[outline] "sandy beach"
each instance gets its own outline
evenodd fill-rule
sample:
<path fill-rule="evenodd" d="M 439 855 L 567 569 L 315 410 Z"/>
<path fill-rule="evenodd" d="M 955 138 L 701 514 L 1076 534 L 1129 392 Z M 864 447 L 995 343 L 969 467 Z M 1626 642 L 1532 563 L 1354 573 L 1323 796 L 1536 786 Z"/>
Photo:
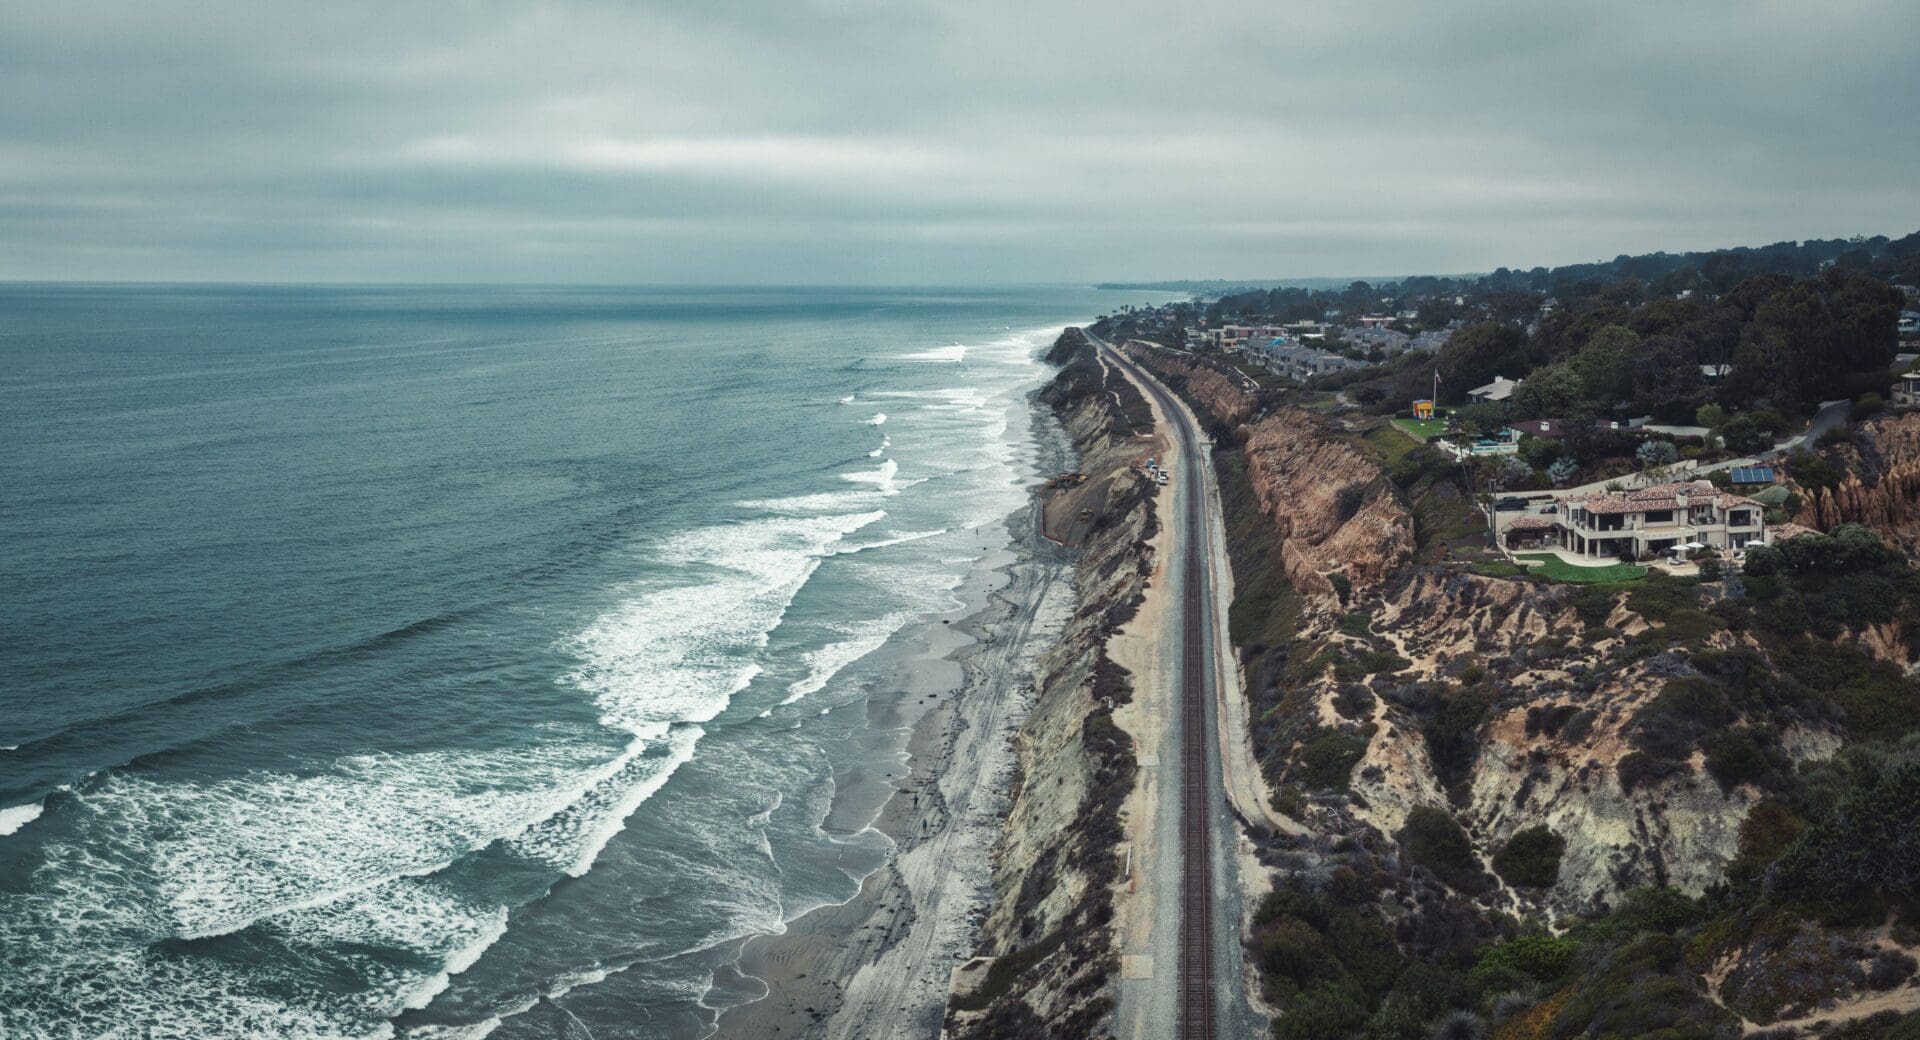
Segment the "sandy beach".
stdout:
<path fill-rule="evenodd" d="M 717 1034 L 730 1037 L 927 1038 L 939 1033 L 952 969 L 972 954 L 977 924 L 991 895 L 989 858 L 1004 814 L 1015 761 L 1011 741 L 1031 701 L 1033 669 L 1075 607 L 1070 553 L 1037 534 L 1037 504 L 1007 518 L 1008 544 L 989 553 L 958 592 L 966 605 L 880 652 L 894 654 L 899 693 L 870 703 L 875 729 L 905 729 L 909 771 L 872 824 L 896 842 L 897 853 L 887 866 L 866 878 L 857 896 L 847 903 L 815 909 L 790 922 L 785 933 L 749 939 L 740 954 L 738 987 L 750 993 L 763 984 L 766 996 L 723 1012 Z M 1066 467 L 1072 448 L 1050 411 L 1036 401 L 1032 410 L 1039 467 L 1045 473 Z"/>

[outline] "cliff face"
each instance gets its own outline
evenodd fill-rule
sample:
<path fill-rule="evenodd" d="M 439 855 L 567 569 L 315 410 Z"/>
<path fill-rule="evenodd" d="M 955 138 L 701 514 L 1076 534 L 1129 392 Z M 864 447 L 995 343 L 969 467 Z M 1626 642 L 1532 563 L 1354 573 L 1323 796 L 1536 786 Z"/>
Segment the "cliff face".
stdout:
<path fill-rule="evenodd" d="M 1411 513 L 1397 497 L 1372 458 L 1336 435 L 1327 421 L 1311 412 L 1282 408 L 1246 430 L 1244 452 L 1251 484 L 1264 514 L 1272 521 L 1281 537 L 1287 575 L 1297 590 L 1322 596 L 1334 593 L 1331 575 L 1343 574 L 1356 595 L 1371 591 L 1413 557 L 1414 535 Z"/>
<path fill-rule="evenodd" d="M 1421 568 L 1349 613 L 1368 616 L 1367 635 L 1357 638 L 1332 609 L 1305 613 L 1301 637 L 1314 652 L 1354 657 L 1371 649 L 1392 650 L 1407 667 L 1375 675 L 1367 685 L 1369 708 L 1358 720 L 1340 706 L 1354 699 L 1354 682 L 1330 673 L 1314 679 L 1300 700 L 1312 705 L 1311 731 L 1346 730 L 1366 740 L 1351 780 L 1353 816 L 1394 835 L 1418 806 L 1453 806 L 1484 864 L 1518 831 L 1544 824 L 1567 842 L 1554 887 L 1523 899 L 1514 891 L 1491 891 L 1482 901 L 1510 910 L 1547 909 L 1563 915 L 1612 901 L 1629 888 L 1663 882 L 1696 894 L 1719 879 L 1738 850 L 1739 827 L 1760 793 L 1745 784 L 1723 792 L 1698 754 L 1665 776 L 1631 783 L 1622 780 L 1621 762 L 1636 751 L 1630 735 L 1642 711 L 1670 680 L 1694 674 L 1686 658 L 1660 654 L 1622 667 L 1611 663 L 1626 634 L 1648 631 L 1650 622 L 1618 603 L 1605 621 L 1608 637 L 1583 644 L 1572 589 Z M 1448 782 L 1435 758 L 1433 722 L 1463 697 L 1485 706 L 1468 735 L 1470 763 Z M 1833 735 L 1812 730 L 1786 734 L 1783 750 L 1795 760 L 1826 756 L 1839 744 Z M 1746 642 L 1725 637 L 1727 647 Z"/>
<path fill-rule="evenodd" d="M 1183 383 L 1186 394 L 1230 428 L 1239 428 L 1259 411 L 1259 402 L 1255 392 L 1246 385 L 1245 377 L 1215 362 L 1162 350 L 1136 351 L 1131 355 L 1147 364 L 1157 373 L 1171 382 Z"/>
<path fill-rule="evenodd" d="M 1858 472 L 1850 472 L 1839 485 L 1806 494 L 1794 522 L 1827 532 L 1844 523 L 1857 522 L 1872 528 L 1912 558 L 1920 558 L 1920 412 L 1876 418 L 1861 425 L 1857 448 Z"/>
<path fill-rule="evenodd" d="M 1621 762 L 1634 753 L 1631 732 L 1642 710 L 1672 678 L 1693 674 L 1685 656 L 1620 654 L 1630 638 L 1658 626 L 1630 608 L 1625 593 L 1607 593 L 1598 624 L 1576 609 L 1580 588 L 1483 576 L 1452 567 L 1418 565 L 1411 503 L 1385 479 L 1375 455 L 1314 413 L 1282 408 L 1241 432 L 1247 489 L 1278 541 L 1278 554 L 1295 600 L 1292 640 L 1266 757 L 1282 762 L 1281 780 L 1301 785 L 1315 740 L 1342 733 L 1360 748 L 1348 785 L 1352 801 L 1305 807 L 1304 815 L 1333 834 L 1350 818 L 1394 836 L 1417 806 L 1447 807 L 1465 826 L 1483 865 L 1518 831 L 1544 824 L 1567 841 L 1556 886 L 1527 896 L 1495 888 L 1482 901 L 1508 909 L 1570 912 L 1613 899 L 1629 888 L 1662 881 L 1695 893 L 1719 879 L 1737 852 L 1739 825 L 1761 794 L 1747 785 L 1723 791 L 1697 755 L 1661 776 L 1621 781 Z M 1438 762 L 1435 741 L 1457 702 L 1475 706 L 1451 762 Z M 1795 759 L 1828 755 L 1838 742 L 1830 733 L 1789 733 L 1783 750 Z M 1752 645 L 1749 637 L 1722 632 L 1721 649 Z"/>
<path fill-rule="evenodd" d="M 1153 528 L 1153 485 L 1133 464 L 1141 415 L 1151 415 L 1130 385 L 1101 367 L 1076 330 L 1070 330 L 1054 360 L 1067 366 L 1042 393 L 1072 433 L 1087 480 L 1076 493 L 1100 505 L 1101 518 L 1086 539 L 1074 572 L 1080 605 L 1035 675 L 1035 702 L 1017 738 L 1020 780 L 995 858 L 993 907 L 982 927 L 980 954 L 958 974 L 947 1029 L 952 1037 L 1094 1036 L 1111 1009 L 1104 983 L 1117 969 L 1110 930 L 1120 803 L 1133 786 L 1135 766 L 1131 742 L 1112 722 L 1112 708 L 1131 696 L 1124 674 L 1105 656 L 1106 640 L 1135 610 L 1152 565 L 1146 550 Z"/>

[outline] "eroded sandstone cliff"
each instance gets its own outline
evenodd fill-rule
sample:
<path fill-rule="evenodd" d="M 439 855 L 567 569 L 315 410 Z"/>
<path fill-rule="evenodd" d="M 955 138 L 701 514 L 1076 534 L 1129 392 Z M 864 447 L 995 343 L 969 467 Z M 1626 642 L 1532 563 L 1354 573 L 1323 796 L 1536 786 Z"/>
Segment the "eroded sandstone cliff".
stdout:
<path fill-rule="evenodd" d="M 1920 558 L 1920 411 L 1879 417 L 1861 424 L 1854 444 L 1840 453 L 1852 465 L 1839 485 L 1805 492 L 1793 522 L 1824 531 L 1852 522 L 1867 525 L 1908 554 L 1909 558 Z"/>
<path fill-rule="evenodd" d="M 1112 723 L 1113 709 L 1131 696 L 1125 674 L 1106 657 L 1106 640 L 1133 615 L 1150 569 L 1154 485 L 1134 463 L 1151 415 L 1133 387 L 1100 365 L 1077 330 L 1069 330 L 1050 357 L 1065 368 L 1042 393 L 1071 433 L 1085 477 L 1067 511 L 1093 502 L 1099 513 L 1074 569 L 1079 606 L 1035 676 L 1036 701 L 1017 738 L 1020 778 L 995 862 L 993 907 L 982 928 L 979 956 L 957 974 L 947 1031 L 954 1037 L 1093 1036 L 1101 1028 L 1112 1007 L 1104 985 L 1117 968 L 1110 931 L 1120 804 L 1132 787 L 1136 768 L 1130 739 Z"/>

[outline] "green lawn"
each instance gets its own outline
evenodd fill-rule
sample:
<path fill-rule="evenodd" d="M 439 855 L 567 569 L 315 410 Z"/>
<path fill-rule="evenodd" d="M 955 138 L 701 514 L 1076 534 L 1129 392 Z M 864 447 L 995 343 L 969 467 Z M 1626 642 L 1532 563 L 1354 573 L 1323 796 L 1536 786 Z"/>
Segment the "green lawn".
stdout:
<path fill-rule="evenodd" d="M 1587 584 L 1631 581 L 1643 578 L 1648 571 L 1645 567 L 1629 564 L 1619 564 L 1591 567 L 1571 565 L 1553 554 L 1516 554 L 1515 558 L 1523 561 L 1538 562 L 1530 570 L 1556 581 Z"/>
<path fill-rule="evenodd" d="M 1431 440 L 1445 433 L 1446 425 L 1444 418 L 1437 418 L 1429 420 L 1421 420 L 1396 418 L 1392 420 L 1395 425 L 1417 440 L 1423 442 Z"/>

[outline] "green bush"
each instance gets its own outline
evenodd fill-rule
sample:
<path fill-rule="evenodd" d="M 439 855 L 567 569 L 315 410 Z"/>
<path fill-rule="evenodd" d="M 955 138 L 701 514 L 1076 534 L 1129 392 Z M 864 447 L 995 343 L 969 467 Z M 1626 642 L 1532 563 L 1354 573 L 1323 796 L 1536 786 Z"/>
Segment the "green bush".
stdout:
<path fill-rule="evenodd" d="M 1566 974 L 1580 948 L 1579 943 L 1573 938 L 1537 932 L 1522 935 L 1482 950 L 1476 968 L 1502 968 L 1518 972 L 1537 982 L 1552 983 Z"/>
<path fill-rule="evenodd" d="M 1864 888 L 1911 893 L 1920 882 L 1920 762 L 1910 762 L 1893 768 L 1868 770 L 1830 811 L 1805 829 L 1777 863 L 1773 882 L 1780 888 L 1820 898 Z"/>
<path fill-rule="evenodd" d="M 1477 730 L 1488 709 L 1488 700 L 1480 695 L 1463 692 L 1450 697 L 1423 725 L 1422 731 L 1435 772 L 1444 786 L 1453 787 L 1465 781 L 1477 758 L 1480 746 Z"/>
<path fill-rule="evenodd" d="M 1614 609 L 1614 594 L 1612 590 L 1593 586 L 1579 588 L 1573 598 L 1573 607 L 1586 628 L 1590 628 L 1603 625 Z"/>
<path fill-rule="evenodd" d="M 1777 786 L 1791 764 L 1772 732 L 1758 727 L 1742 726 L 1709 735 L 1702 742 L 1708 771 L 1720 785 L 1723 791 L 1729 791 L 1743 783 L 1751 783 L 1764 786 Z"/>
<path fill-rule="evenodd" d="M 1411 811 L 1405 825 L 1395 836 L 1412 861 L 1425 867 L 1451 887 L 1470 894 L 1486 890 L 1492 883 L 1481 869 L 1465 832 L 1448 812 L 1429 806 L 1420 806 Z"/>
<path fill-rule="evenodd" d="M 1348 788 L 1353 768 L 1364 755 L 1368 742 L 1359 736 L 1330 729 L 1324 729 L 1317 732 L 1302 749 L 1297 760 L 1297 778 L 1310 789 L 1343 791 Z"/>
<path fill-rule="evenodd" d="M 1566 844 L 1562 838 L 1554 834 L 1544 825 L 1519 830 L 1493 857 L 1492 864 L 1496 873 L 1511 885 L 1543 888 L 1552 886 L 1557 880 L 1561 858 Z"/>

